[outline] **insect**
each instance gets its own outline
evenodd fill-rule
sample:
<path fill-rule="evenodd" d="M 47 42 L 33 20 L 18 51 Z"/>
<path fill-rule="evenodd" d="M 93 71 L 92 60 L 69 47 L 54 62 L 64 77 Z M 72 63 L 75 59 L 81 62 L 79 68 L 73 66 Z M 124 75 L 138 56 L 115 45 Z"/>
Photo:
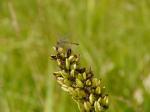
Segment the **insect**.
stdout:
<path fill-rule="evenodd" d="M 57 41 L 56 45 L 57 47 L 70 48 L 72 44 L 73 45 L 80 45 L 78 43 L 70 42 L 64 39 L 61 39 Z"/>
<path fill-rule="evenodd" d="M 67 52 L 66 56 L 69 57 L 71 55 L 72 51 L 71 49 L 72 45 L 80 45 L 78 43 L 70 42 L 64 39 L 61 39 L 57 41 L 56 45 L 56 49 L 58 49 L 58 51 L 62 51 L 62 48 L 66 50 L 67 50 Z"/>
<path fill-rule="evenodd" d="M 51 58 L 55 60 L 59 57 L 60 58 L 64 51 L 67 51 L 65 55 L 65 57 L 69 57 L 72 53 L 71 47 L 73 46 L 71 45 L 80 45 L 78 43 L 70 42 L 64 39 L 61 39 L 56 42 L 56 46 L 52 48 L 54 48 L 58 53 L 57 56 L 53 56 L 52 54 Z"/>

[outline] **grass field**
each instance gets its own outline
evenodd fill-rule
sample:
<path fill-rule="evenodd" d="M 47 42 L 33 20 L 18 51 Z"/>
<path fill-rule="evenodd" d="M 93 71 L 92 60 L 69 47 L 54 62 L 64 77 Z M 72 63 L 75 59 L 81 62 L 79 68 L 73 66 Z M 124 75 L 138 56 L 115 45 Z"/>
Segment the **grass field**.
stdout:
<path fill-rule="evenodd" d="M 150 112 L 150 0 L 0 0 L 0 112 L 79 112 L 78 108 L 69 95 L 62 91 L 54 79 L 52 73 L 57 70 L 57 66 L 50 59 L 50 54 L 53 52 L 52 47 L 59 38 L 65 38 L 71 41 L 81 44 L 73 49 L 81 55 L 81 61 L 83 66 L 89 67 L 91 66 L 97 78 L 102 78 L 103 82 L 106 86 L 110 97 L 110 106 L 108 112 Z"/>

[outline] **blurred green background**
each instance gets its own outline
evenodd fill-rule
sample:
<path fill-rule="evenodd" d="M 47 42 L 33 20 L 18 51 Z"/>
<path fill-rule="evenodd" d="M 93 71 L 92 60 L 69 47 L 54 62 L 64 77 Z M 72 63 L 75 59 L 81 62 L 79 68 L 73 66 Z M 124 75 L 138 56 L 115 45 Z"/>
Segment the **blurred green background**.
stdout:
<path fill-rule="evenodd" d="M 71 41 L 79 43 L 81 45 L 75 48 L 74 50 L 81 55 L 81 60 L 84 66 L 89 67 L 91 66 L 97 78 L 102 78 L 103 82 L 106 86 L 110 97 L 110 107 L 108 112 L 150 112 L 150 0 L 0 0 L 0 112 L 79 112 L 77 105 L 72 100 L 70 96 L 61 90 L 59 86 L 54 79 L 52 73 L 57 70 L 57 66 L 50 59 L 50 54 L 53 52 L 52 47 L 58 39 L 63 37 Z"/>

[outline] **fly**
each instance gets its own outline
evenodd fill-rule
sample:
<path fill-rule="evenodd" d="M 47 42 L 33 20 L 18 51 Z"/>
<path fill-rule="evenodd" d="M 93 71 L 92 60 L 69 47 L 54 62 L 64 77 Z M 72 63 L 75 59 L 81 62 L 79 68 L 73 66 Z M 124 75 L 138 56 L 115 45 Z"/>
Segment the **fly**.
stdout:
<path fill-rule="evenodd" d="M 71 45 L 80 45 L 78 43 L 70 42 L 66 40 L 60 39 L 62 40 L 58 40 L 56 44 L 57 47 L 70 48 Z"/>

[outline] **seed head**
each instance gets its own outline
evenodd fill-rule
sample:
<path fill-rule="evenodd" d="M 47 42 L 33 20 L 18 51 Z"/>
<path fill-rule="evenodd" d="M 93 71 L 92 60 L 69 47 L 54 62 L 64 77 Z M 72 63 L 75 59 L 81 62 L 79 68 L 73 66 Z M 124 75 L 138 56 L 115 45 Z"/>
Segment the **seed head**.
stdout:
<path fill-rule="evenodd" d="M 51 55 L 51 59 L 55 61 L 60 69 L 59 71 L 53 73 L 56 78 L 57 81 L 60 85 L 62 89 L 70 94 L 76 103 L 78 103 L 83 112 L 100 112 L 104 111 L 108 108 L 109 104 L 109 101 L 108 94 L 106 94 L 105 90 L 105 86 L 102 85 L 101 80 L 94 78 L 94 74 L 92 70 L 85 67 L 81 67 L 79 57 L 80 59 L 79 55 L 73 53 L 72 49 L 64 47 L 64 42 L 63 45 L 60 43 L 56 43 L 58 44 L 54 47 L 53 47 L 56 53 L 53 55 Z"/>

